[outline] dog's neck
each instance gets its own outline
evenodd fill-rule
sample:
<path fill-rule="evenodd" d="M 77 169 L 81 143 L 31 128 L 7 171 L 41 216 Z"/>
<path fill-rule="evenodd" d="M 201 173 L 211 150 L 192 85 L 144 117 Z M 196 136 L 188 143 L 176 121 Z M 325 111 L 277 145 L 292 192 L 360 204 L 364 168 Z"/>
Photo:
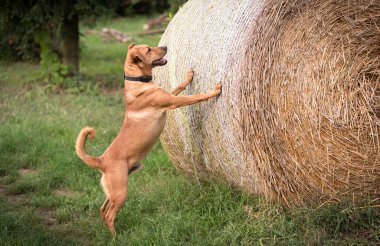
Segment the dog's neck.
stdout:
<path fill-rule="evenodd" d="M 124 66 L 124 75 L 126 75 L 132 77 L 148 76 L 152 76 L 152 68 L 141 69 L 138 65 L 134 64 L 132 64 L 128 61 L 130 60 L 128 58 Z M 136 82 L 138 81 L 133 81 L 125 80 L 124 78 L 124 90 L 126 95 L 128 91 L 130 91 L 139 88 L 145 84 L 147 83 Z"/>
<path fill-rule="evenodd" d="M 139 69 L 132 66 L 131 66 L 124 68 L 124 76 L 136 77 L 147 76 L 151 76 L 152 74 L 152 72 L 148 73 L 144 72 Z M 125 79 L 124 80 L 124 90 L 126 95 L 128 91 L 130 91 L 139 88 L 145 84 L 147 84 L 137 81 L 133 81 Z"/>
<path fill-rule="evenodd" d="M 124 67 L 124 74 L 128 76 L 134 77 L 147 76 L 152 76 L 152 67 L 140 68 L 138 65 L 127 62 Z"/>

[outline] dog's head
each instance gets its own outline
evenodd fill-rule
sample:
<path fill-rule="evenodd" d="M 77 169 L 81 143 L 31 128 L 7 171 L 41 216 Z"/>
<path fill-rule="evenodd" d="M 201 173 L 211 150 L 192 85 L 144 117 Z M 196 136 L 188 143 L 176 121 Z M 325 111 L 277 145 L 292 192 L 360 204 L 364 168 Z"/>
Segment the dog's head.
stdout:
<path fill-rule="evenodd" d="M 150 47 L 147 45 L 140 45 L 132 44 L 128 47 L 128 51 L 124 67 L 124 72 L 132 76 L 135 74 L 130 74 L 132 69 L 133 72 L 137 69 L 141 71 L 143 75 L 150 75 L 153 67 L 166 65 L 167 61 L 164 57 L 167 52 L 167 46 L 159 47 Z"/>

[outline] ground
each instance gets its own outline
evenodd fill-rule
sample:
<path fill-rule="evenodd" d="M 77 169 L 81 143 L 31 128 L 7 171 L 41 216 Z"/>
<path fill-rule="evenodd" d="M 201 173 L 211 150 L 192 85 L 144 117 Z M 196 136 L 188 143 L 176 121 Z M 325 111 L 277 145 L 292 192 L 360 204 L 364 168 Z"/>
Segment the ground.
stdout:
<path fill-rule="evenodd" d="M 122 123 L 124 110 L 122 83 L 123 64 L 127 45 L 111 41 L 104 42 L 101 37 L 90 33 L 88 27 L 83 26 L 81 41 L 81 68 L 82 78 L 80 84 L 68 85 L 68 89 L 58 91 L 40 77 L 37 64 L 24 62 L 14 63 L 0 63 L 0 245 L 103 245 L 107 244 L 114 245 L 380 245 L 380 211 L 368 201 L 363 203 L 329 203 L 290 208 L 286 208 L 274 202 L 267 202 L 261 197 L 235 190 L 226 184 L 209 182 L 201 183 L 186 178 L 173 167 L 159 142 L 143 162 L 145 166 L 141 171 L 131 175 L 128 198 L 116 221 L 118 235 L 114 239 L 100 219 L 99 209 L 105 197 L 99 183 L 100 174 L 86 165 L 75 155 L 74 148 L 75 139 L 81 128 L 87 125 L 92 126 L 97 130 L 97 137 L 86 145 L 88 152 L 94 155 L 100 155 L 113 139 Z M 146 18 L 137 17 L 122 19 L 100 21 L 93 29 L 100 30 L 104 27 L 112 27 L 128 32 L 139 31 Z M 133 42 L 154 45 L 158 43 L 159 35 L 145 37 L 133 36 Z"/>

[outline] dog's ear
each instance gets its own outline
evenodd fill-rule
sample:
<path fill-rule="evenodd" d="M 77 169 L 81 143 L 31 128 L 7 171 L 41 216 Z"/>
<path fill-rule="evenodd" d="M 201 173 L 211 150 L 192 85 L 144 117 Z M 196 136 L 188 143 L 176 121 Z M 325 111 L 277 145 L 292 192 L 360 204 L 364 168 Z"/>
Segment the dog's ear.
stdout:
<path fill-rule="evenodd" d="M 130 59 L 133 64 L 137 64 L 141 61 L 142 61 L 139 56 L 133 53 L 131 54 L 130 55 Z"/>
<path fill-rule="evenodd" d="M 135 45 L 136 47 L 136 45 L 137 44 L 133 43 L 129 45 L 128 50 L 132 49 Z"/>

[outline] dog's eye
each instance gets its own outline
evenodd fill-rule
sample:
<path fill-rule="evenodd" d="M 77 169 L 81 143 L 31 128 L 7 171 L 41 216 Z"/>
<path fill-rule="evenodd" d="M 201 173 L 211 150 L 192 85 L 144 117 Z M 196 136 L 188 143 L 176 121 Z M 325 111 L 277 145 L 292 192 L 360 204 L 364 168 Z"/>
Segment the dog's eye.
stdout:
<path fill-rule="evenodd" d="M 149 48 L 148 46 L 148 51 L 146 52 L 150 52 L 151 50 L 150 46 Z"/>

